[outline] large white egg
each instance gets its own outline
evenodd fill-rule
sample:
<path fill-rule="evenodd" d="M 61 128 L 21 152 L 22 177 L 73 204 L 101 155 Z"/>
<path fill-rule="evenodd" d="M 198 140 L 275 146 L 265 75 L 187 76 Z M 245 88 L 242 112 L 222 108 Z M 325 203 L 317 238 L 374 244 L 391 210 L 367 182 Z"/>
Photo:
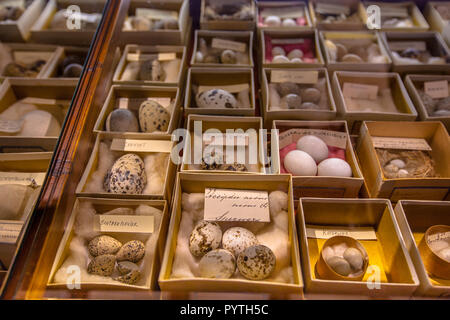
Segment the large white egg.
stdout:
<path fill-rule="evenodd" d="M 233 253 L 235 257 L 238 257 L 240 253 L 249 247 L 258 243 L 256 236 L 252 232 L 247 229 L 240 227 L 232 227 L 224 232 L 222 239 L 223 248 Z"/>
<path fill-rule="evenodd" d="M 273 48 L 271 52 L 272 52 L 272 56 L 274 57 L 280 55 L 285 56 L 286 54 L 285 50 L 282 47 L 276 46 L 274 47 Z"/>
<path fill-rule="evenodd" d="M 277 27 L 281 25 L 281 19 L 277 16 L 269 16 L 264 20 L 264 24 L 271 27 Z"/>
<path fill-rule="evenodd" d="M 345 161 L 341 159 L 337 158 L 329 158 L 319 163 L 318 168 L 318 176 L 333 176 L 348 177 L 352 177 L 352 170 L 349 164 Z"/>
<path fill-rule="evenodd" d="M 289 63 L 290 61 L 286 56 L 282 55 L 278 55 L 273 58 L 272 63 Z"/>
<path fill-rule="evenodd" d="M 321 139 L 315 136 L 311 135 L 307 135 L 300 138 L 297 142 L 297 149 L 303 151 L 307 153 L 318 163 L 319 163 L 329 157 L 328 156 L 329 152 L 327 144 Z"/>
<path fill-rule="evenodd" d="M 307 153 L 303 151 L 297 150 L 293 150 L 286 155 L 284 159 L 284 166 L 286 170 L 290 173 L 295 176 L 315 176 L 317 172 L 317 167 L 316 163 L 312 157 Z"/>

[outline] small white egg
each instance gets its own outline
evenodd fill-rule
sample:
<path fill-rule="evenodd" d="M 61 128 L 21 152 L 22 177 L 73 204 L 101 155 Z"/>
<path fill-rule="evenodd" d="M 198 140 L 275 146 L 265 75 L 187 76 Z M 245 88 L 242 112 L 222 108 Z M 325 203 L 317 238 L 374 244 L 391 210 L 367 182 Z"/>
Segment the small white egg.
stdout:
<path fill-rule="evenodd" d="M 339 243 L 341 244 L 337 244 L 332 247 L 336 256 L 343 257 L 343 255 L 345 251 L 348 247 L 346 243 Z"/>
<path fill-rule="evenodd" d="M 354 248 L 349 248 L 344 251 L 343 255 L 344 259 L 348 262 L 354 271 L 361 271 L 363 267 L 364 263 L 363 257 L 361 253 L 358 249 Z"/>
<path fill-rule="evenodd" d="M 293 27 L 297 26 L 297 24 L 294 19 L 289 18 L 285 18 L 284 20 L 283 18 L 282 25 L 284 27 Z"/>
<path fill-rule="evenodd" d="M 300 60 L 303 56 L 303 52 L 299 49 L 295 49 L 293 50 L 292 50 L 288 53 L 287 58 L 291 60 L 295 58 L 300 58 Z"/>
<path fill-rule="evenodd" d="M 196 62 L 200 62 L 200 63 L 204 61 L 204 55 L 201 53 L 203 52 L 197 51 L 195 55 L 195 60 Z"/>
<path fill-rule="evenodd" d="M 392 164 L 396 166 L 400 169 L 406 168 L 405 167 L 406 165 L 404 161 L 400 159 L 394 159 L 390 161 L 390 164 Z"/>
<path fill-rule="evenodd" d="M 285 50 L 281 47 L 277 46 L 272 48 L 272 56 L 274 57 L 280 55 L 285 56 L 286 54 Z"/>
<path fill-rule="evenodd" d="M 318 166 L 318 176 L 333 176 L 348 177 L 352 177 L 352 170 L 349 164 L 345 161 L 341 159 L 337 158 L 330 158 L 322 161 Z"/>
<path fill-rule="evenodd" d="M 337 273 L 343 276 L 347 276 L 352 272 L 350 264 L 344 259 L 340 257 L 336 256 L 335 256 L 327 260 L 328 265 Z"/>
<path fill-rule="evenodd" d="M 281 25 L 281 19 L 277 16 L 269 16 L 264 19 L 264 24 L 267 26 L 273 27 L 277 27 Z"/>
<path fill-rule="evenodd" d="M 335 253 L 333 249 L 331 248 L 333 247 L 328 246 L 326 247 L 322 250 L 322 253 L 323 257 L 326 261 L 330 258 L 336 255 L 335 254 Z"/>
<path fill-rule="evenodd" d="M 303 60 L 300 58 L 294 58 L 289 61 L 292 63 L 303 63 Z"/>
<path fill-rule="evenodd" d="M 315 176 L 317 172 L 317 167 L 316 163 L 312 157 L 307 153 L 303 151 L 297 150 L 293 150 L 286 155 L 284 159 L 284 166 L 286 170 L 290 173 L 295 176 Z"/>
<path fill-rule="evenodd" d="M 440 251 L 448 247 L 449 247 L 449 243 L 447 241 L 443 240 L 437 240 L 435 241 L 429 242 L 429 246 L 432 251 L 437 254 Z"/>
<path fill-rule="evenodd" d="M 226 279 L 231 277 L 234 273 L 236 269 L 236 262 L 235 258 L 232 253 L 227 250 L 223 249 L 215 249 L 205 254 L 201 259 L 199 263 L 199 268 L 200 276 L 206 278 L 211 278 Z"/>
<path fill-rule="evenodd" d="M 240 227 L 232 227 L 225 231 L 222 238 L 222 242 L 223 248 L 233 253 L 236 258 L 239 254 L 247 248 L 258 243 L 256 236 L 252 232 L 247 229 Z"/>
<path fill-rule="evenodd" d="M 297 149 L 303 151 L 307 153 L 318 163 L 329 157 L 328 156 L 329 152 L 327 144 L 321 139 L 315 136 L 311 135 L 306 135 L 302 137 L 297 141 Z"/>
<path fill-rule="evenodd" d="M 404 169 L 401 169 L 397 172 L 397 176 L 400 178 L 404 178 L 408 177 L 409 173 L 408 171 Z"/>
<path fill-rule="evenodd" d="M 286 56 L 282 55 L 278 55 L 273 58 L 272 63 L 288 63 L 290 62 L 288 58 Z"/>
<path fill-rule="evenodd" d="M 442 250 L 437 254 L 440 256 L 440 257 L 450 263 L 450 248 L 446 248 Z"/>
<path fill-rule="evenodd" d="M 199 257 L 204 255 L 208 252 L 213 250 L 219 248 L 222 238 L 222 232 L 220 227 L 217 223 L 208 221 L 202 220 L 195 226 L 190 236 L 189 243 L 189 247 L 190 251 L 194 256 Z"/>

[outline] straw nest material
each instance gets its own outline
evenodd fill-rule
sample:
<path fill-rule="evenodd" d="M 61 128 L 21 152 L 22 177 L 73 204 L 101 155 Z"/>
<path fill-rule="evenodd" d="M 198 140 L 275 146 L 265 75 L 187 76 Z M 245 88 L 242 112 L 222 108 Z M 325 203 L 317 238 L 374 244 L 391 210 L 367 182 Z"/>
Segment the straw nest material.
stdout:
<path fill-rule="evenodd" d="M 406 150 L 376 149 L 381 166 L 383 169 L 384 176 L 389 179 L 406 178 L 415 178 L 438 177 L 440 176 L 435 170 L 435 165 L 433 160 L 428 151 Z M 394 165 L 390 164 L 391 160 L 400 159 L 405 163 L 405 168 L 399 168 Z M 407 174 L 404 173 L 406 169 Z"/>

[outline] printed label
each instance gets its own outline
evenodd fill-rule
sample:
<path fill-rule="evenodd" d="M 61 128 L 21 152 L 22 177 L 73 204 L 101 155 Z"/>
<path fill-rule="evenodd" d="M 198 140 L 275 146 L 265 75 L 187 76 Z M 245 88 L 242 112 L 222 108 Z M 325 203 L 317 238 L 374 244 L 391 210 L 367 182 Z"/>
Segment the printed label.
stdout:
<path fill-rule="evenodd" d="M 348 136 L 347 133 L 335 131 L 327 130 L 303 128 L 293 128 L 295 129 L 290 129 L 279 134 L 279 148 L 281 149 L 294 142 L 298 141 L 299 138 L 305 135 L 312 135 L 316 136 L 320 138 L 329 146 L 337 147 L 342 149 L 346 149 Z"/>
<path fill-rule="evenodd" d="M 5 243 L 14 244 L 16 243 L 22 229 L 24 222 L 22 221 L 3 221 L 0 225 L 0 243 Z"/>
<path fill-rule="evenodd" d="M 372 137 L 373 144 L 375 148 L 393 149 L 410 150 L 417 150 L 430 151 L 432 150 L 430 146 L 426 140 L 421 138 L 413 138 L 391 137 Z"/>
<path fill-rule="evenodd" d="M 137 8 L 135 12 L 136 16 L 139 17 L 145 17 L 145 18 L 158 20 L 160 19 L 173 18 L 178 19 L 178 14 L 176 11 L 164 10 L 148 8 Z"/>
<path fill-rule="evenodd" d="M 253 222 L 270 222 L 268 191 L 243 190 L 227 189 L 205 188 L 204 219 L 208 221 L 230 221 Z"/>
<path fill-rule="evenodd" d="M 24 122 L 24 120 L 0 120 L 0 132 L 11 133 L 19 133 L 22 128 L 22 126 Z"/>
<path fill-rule="evenodd" d="M 356 99 L 363 99 L 374 100 L 377 98 L 378 92 L 379 87 L 374 85 L 369 85 L 353 83 L 344 83 L 343 89 L 343 93 L 345 97 L 348 97 Z"/>
<path fill-rule="evenodd" d="M 359 227 L 355 228 L 347 227 L 331 227 L 323 226 L 307 225 L 306 228 L 307 238 L 324 239 L 328 239 L 335 236 L 348 236 L 353 238 L 357 240 L 377 240 L 375 230 L 371 227 Z"/>
<path fill-rule="evenodd" d="M 443 80 L 441 81 L 432 81 L 426 82 L 424 83 L 424 87 L 425 93 L 432 97 L 433 98 L 437 99 L 446 98 L 449 96 L 448 81 L 447 80 Z"/>
<path fill-rule="evenodd" d="M 113 151 L 139 152 L 157 152 L 170 153 L 173 146 L 173 142 L 168 140 L 145 140 L 123 139 L 113 139 L 110 149 Z"/>
<path fill-rule="evenodd" d="M 276 70 L 271 71 L 271 83 L 279 83 L 290 82 L 302 84 L 316 84 L 318 81 L 318 77 L 319 71 L 294 71 Z"/>
<path fill-rule="evenodd" d="M 350 7 L 348 6 L 336 4 L 320 2 L 321 3 L 317 3 L 315 10 L 317 13 L 324 14 L 333 14 L 338 15 L 342 14 L 349 15 L 350 13 Z"/>
<path fill-rule="evenodd" d="M 263 8 L 260 13 L 261 17 L 265 18 L 269 16 L 277 16 L 281 18 L 294 18 L 303 17 L 305 13 L 305 8 L 301 6 L 288 6 L 286 7 L 285 7 Z"/>
<path fill-rule="evenodd" d="M 31 173 L 25 172 L 0 172 L 0 184 L 16 184 L 27 185 L 27 186 L 31 184 L 39 186 L 43 184 L 46 174 L 47 173 L 41 172 L 35 173 L 29 172 Z"/>
<path fill-rule="evenodd" d="M 94 226 L 94 231 L 105 232 L 112 232 L 135 233 L 154 233 L 154 216 L 128 215 L 95 215 Z"/>
<path fill-rule="evenodd" d="M 231 93 L 238 93 L 245 90 L 249 90 L 250 87 L 248 83 L 242 83 L 244 84 L 226 85 L 206 86 L 199 86 L 198 90 L 200 92 L 199 93 L 210 90 L 215 89 L 221 89 L 227 91 Z"/>
<path fill-rule="evenodd" d="M 27 51 L 14 51 L 13 54 L 14 60 L 19 63 L 27 64 L 31 64 L 39 60 L 42 60 L 47 61 L 52 57 L 53 53 L 53 52 L 28 51 Z"/>
<path fill-rule="evenodd" d="M 213 48 L 222 49 L 228 49 L 240 52 L 246 52 L 246 43 L 239 42 L 230 40 L 221 39 L 217 38 L 213 38 L 212 41 L 211 47 Z"/>
<path fill-rule="evenodd" d="M 426 49 L 426 43 L 423 41 L 389 41 L 389 48 L 394 51 L 402 51 L 406 49 L 413 49 L 421 51 L 425 51 Z"/>

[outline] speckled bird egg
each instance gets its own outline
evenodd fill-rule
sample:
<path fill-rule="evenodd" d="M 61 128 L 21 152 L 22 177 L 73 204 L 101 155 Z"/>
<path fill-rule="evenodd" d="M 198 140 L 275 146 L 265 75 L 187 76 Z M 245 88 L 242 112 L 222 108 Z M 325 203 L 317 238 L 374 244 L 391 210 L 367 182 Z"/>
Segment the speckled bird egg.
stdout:
<path fill-rule="evenodd" d="M 106 254 L 115 254 L 121 248 L 122 244 L 121 242 L 110 236 L 105 235 L 101 235 L 94 238 L 89 242 L 88 246 L 88 250 L 91 255 L 95 257 L 98 256 Z"/>
<path fill-rule="evenodd" d="M 138 155 L 134 154 L 125 154 L 116 161 L 106 175 L 104 181 L 104 188 L 106 192 L 121 194 L 142 194 L 147 182 L 146 174 L 144 168 L 144 163 Z"/>
<path fill-rule="evenodd" d="M 232 164 L 224 164 L 220 165 L 219 170 L 227 171 L 231 171 L 244 172 L 248 171 L 247 167 L 243 164 L 235 162 Z"/>
<path fill-rule="evenodd" d="M 280 17 L 276 16 L 269 16 L 264 19 L 264 23 L 266 26 L 273 27 L 277 27 L 281 25 L 281 21 Z"/>
<path fill-rule="evenodd" d="M 245 278 L 252 280 L 261 280 L 265 279 L 270 276 L 274 269 L 276 264 L 276 258 L 272 250 L 266 246 L 262 245 L 253 245 L 244 250 L 239 256 L 237 260 L 237 265 L 240 272 Z"/>
<path fill-rule="evenodd" d="M 133 270 L 128 273 L 114 278 L 114 280 L 127 284 L 133 285 L 134 284 L 140 279 L 141 275 L 140 271 L 138 270 Z"/>
<path fill-rule="evenodd" d="M 297 149 L 303 151 L 307 153 L 318 163 L 329 157 L 328 156 L 329 152 L 327 144 L 323 140 L 318 137 L 311 135 L 306 135 L 297 140 Z"/>
<path fill-rule="evenodd" d="M 315 176 L 317 172 L 317 167 L 316 163 L 312 157 L 307 153 L 303 151 L 297 150 L 293 150 L 286 155 L 284 159 L 284 166 L 286 170 L 290 173 L 295 176 Z"/>
<path fill-rule="evenodd" d="M 159 131 L 164 132 L 168 130 L 171 115 L 169 111 L 164 107 L 157 102 L 153 100 L 146 100 L 140 105 L 139 112 L 139 121 L 141 128 L 142 132 L 150 133 L 155 131 Z"/>
<path fill-rule="evenodd" d="M 225 90 L 219 89 L 213 89 L 201 92 L 196 95 L 196 103 L 199 108 L 222 108 L 231 109 L 237 107 L 237 101 L 233 94 Z"/>
<path fill-rule="evenodd" d="M 210 152 L 205 152 L 204 156 L 203 154 L 202 162 L 200 166 L 202 170 L 216 170 L 220 168 L 224 161 L 224 157 L 223 153 L 216 150 L 214 151 Z"/>
<path fill-rule="evenodd" d="M 215 249 L 219 248 L 222 238 L 222 231 L 220 227 L 217 223 L 203 220 L 196 225 L 191 233 L 189 241 L 189 245 L 190 251 L 194 256 L 199 257 L 203 256 L 208 252 Z"/>
<path fill-rule="evenodd" d="M 127 274 L 135 270 L 139 270 L 139 267 L 134 263 L 130 261 L 121 261 L 117 263 L 117 269 L 120 274 L 123 275 Z"/>
<path fill-rule="evenodd" d="M 231 252 L 227 250 L 223 249 L 215 249 L 205 254 L 201 259 L 199 263 L 199 268 L 200 276 L 206 278 L 211 278 L 226 279 L 231 277 L 234 273 L 236 269 L 236 262 L 235 258 Z"/>
<path fill-rule="evenodd" d="M 337 158 L 328 158 L 319 163 L 318 168 L 318 176 L 333 176 L 348 177 L 352 177 L 352 170 L 349 164 L 345 161 L 341 159 Z"/>
<path fill-rule="evenodd" d="M 238 257 L 240 253 L 244 251 L 248 247 L 258 244 L 257 238 L 252 232 L 247 229 L 240 227 L 232 227 L 225 231 L 222 238 L 222 244 L 223 248 L 233 253 L 235 257 Z"/>
<path fill-rule="evenodd" d="M 222 52 L 220 57 L 222 65 L 223 64 L 236 64 L 237 60 L 236 54 L 235 51 L 228 49 Z"/>
<path fill-rule="evenodd" d="M 106 255 L 101 255 L 96 257 L 91 260 L 89 264 L 87 269 L 88 273 L 103 276 L 109 276 L 113 273 L 116 259 L 116 256 L 115 256 L 111 254 L 104 254 Z"/>
<path fill-rule="evenodd" d="M 138 240 L 133 240 L 124 244 L 117 253 L 116 255 L 117 261 L 126 261 L 137 262 L 141 260 L 144 256 L 145 254 L 145 247 L 144 243 Z"/>
<path fill-rule="evenodd" d="M 110 113 L 106 120 L 106 131 L 123 132 L 139 132 L 139 126 L 138 121 L 134 113 L 127 109 L 116 109 Z"/>

